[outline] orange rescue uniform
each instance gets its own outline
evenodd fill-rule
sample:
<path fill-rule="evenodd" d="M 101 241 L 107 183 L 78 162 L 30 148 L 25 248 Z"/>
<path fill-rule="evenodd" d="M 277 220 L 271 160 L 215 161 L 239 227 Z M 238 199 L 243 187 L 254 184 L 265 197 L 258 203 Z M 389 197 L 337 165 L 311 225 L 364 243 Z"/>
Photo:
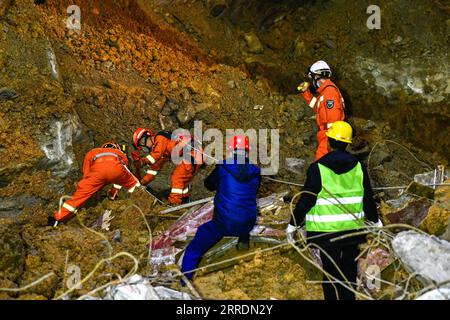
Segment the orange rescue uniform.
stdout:
<path fill-rule="evenodd" d="M 115 188 L 120 189 L 123 187 L 129 190 L 129 192 L 133 192 L 135 188 L 141 184 L 139 182 L 127 168 L 128 162 L 126 155 L 122 152 L 113 148 L 95 148 L 86 154 L 83 165 L 83 178 L 78 184 L 75 192 L 54 215 L 55 220 L 60 221 L 66 220 L 75 214 L 77 209 L 85 203 L 89 198 L 108 184 L 114 184 Z"/>
<path fill-rule="evenodd" d="M 317 90 L 318 96 L 314 96 L 309 89 L 301 94 L 303 97 L 316 114 L 316 122 L 318 129 L 317 137 L 318 143 L 318 148 L 316 152 L 316 160 L 320 159 L 321 157 L 329 152 L 328 148 L 326 132 L 333 122 L 345 120 L 345 116 L 344 109 L 345 107 L 343 98 L 337 86 L 328 78 Z"/>
<path fill-rule="evenodd" d="M 181 155 L 183 149 L 179 142 L 171 139 L 158 133 L 152 140 L 153 144 L 149 155 L 142 159 L 143 165 L 149 165 L 145 175 L 141 180 L 141 185 L 148 185 L 155 177 L 162 168 L 165 163 L 171 159 L 172 152 L 175 152 Z M 198 172 L 202 161 L 195 157 L 196 161 L 193 161 L 196 154 L 193 150 L 190 151 L 191 157 L 190 161 L 183 159 L 176 167 L 172 173 L 171 178 L 171 191 L 168 199 L 171 204 L 182 204 L 183 198 L 189 198 L 189 184 L 193 179 L 194 175 Z"/>

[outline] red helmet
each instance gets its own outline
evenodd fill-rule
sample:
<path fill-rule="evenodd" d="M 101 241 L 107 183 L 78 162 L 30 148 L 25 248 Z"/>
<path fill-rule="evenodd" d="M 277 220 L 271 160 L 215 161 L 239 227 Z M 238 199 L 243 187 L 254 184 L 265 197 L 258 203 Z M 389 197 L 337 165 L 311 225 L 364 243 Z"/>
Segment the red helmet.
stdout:
<path fill-rule="evenodd" d="M 231 138 L 228 145 L 228 149 L 231 150 L 241 149 L 245 149 L 245 151 L 249 151 L 250 150 L 250 146 L 249 139 L 247 136 L 243 135 L 236 135 Z"/>
<path fill-rule="evenodd" d="M 153 132 L 149 129 L 143 128 L 139 128 L 134 132 L 133 137 L 133 143 L 135 147 L 139 150 L 141 149 L 142 145 L 140 147 L 139 142 L 140 140 L 145 137 L 151 137 L 153 136 Z"/>
<path fill-rule="evenodd" d="M 106 142 L 100 147 L 103 148 L 111 148 L 119 150 L 123 151 L 122 150 L 122 149 L 120 145 L 118 143 L 114 142 Z"/>

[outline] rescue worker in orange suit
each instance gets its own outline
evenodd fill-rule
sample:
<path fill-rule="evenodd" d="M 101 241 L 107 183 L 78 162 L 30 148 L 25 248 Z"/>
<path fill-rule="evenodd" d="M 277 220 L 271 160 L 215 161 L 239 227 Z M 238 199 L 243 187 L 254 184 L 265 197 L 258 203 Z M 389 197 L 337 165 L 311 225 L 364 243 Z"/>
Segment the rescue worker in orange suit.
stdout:
<path fill-rule="evenodd" d="M 127 169 L 128 160 L 126 155 L 118 144 L 113 142 L 107 142 L 100 148 L 93 149 L 86 154 L 83 165 L 83 178 L 78 184 L 75 192 L 48 221 L 48 225 L 56 226 L 60 222 L 67 220 L 75 214 L 78 208 L 84 204 L 88 199 L 108 184 L 114 185 L 108 192 L 108 197 L 113 201 L 119 190 L 123 187 L 127 189 L 131 193 L 135 188 L 141 185 L 135 176 Z"/>
<path fill-rule="evenodd" d="M 323 156 L 329 152 L 326 133 L 333 123 L 337 121 L 343 121 L 345 118 L 344 107 L 345 109 L 344 100 L 338 88 L 330 79 L 332 73 L 328 64 L 323 61 L 317 61 L 308 69 L 308 76 L 311 80 L 311 84 L 307 82 L 303 82 L 297 89 L 301 92 L 301 94 L 308 104 L 313 109 L 316 114 L 316 122 L 318 129 L 317 137 L 318 143 L 318 148 L 316 152 L 316 160 L 319 160 Z"/>
<path fill-rule="evenodd" d="M 134 167 L 141 167 L 148 166 L 145 176 L 140 181 L 142 185 L 147 186 L 152 182 L 165 163 L 170 160 L 173 154 L 180 155 L 188 149 L 189 159 L 184 159 L 178 163 L 171 176 L 171 190 L 168 199 L 170 204 L 180 204 L 189 202 L 189 185 L 200 168 L 203 163 L 203 157 L 200 152 L 196 152 L 194 149 L 184 148 L 188 142 L 191 146 L 190 136 L 181 137 L 176 139 L 172 139 L 172 134 L 167 131 L 161 131 L 155 134 L 149 129 L 143 128 L 139 128 L 134 132 L 133 139 L 134 146 L 139 150 L 146 147 L 150 153 L 145 157 L 139 157 L 136 151 L 132 154 L 133 158 L 138 165 Z"/>

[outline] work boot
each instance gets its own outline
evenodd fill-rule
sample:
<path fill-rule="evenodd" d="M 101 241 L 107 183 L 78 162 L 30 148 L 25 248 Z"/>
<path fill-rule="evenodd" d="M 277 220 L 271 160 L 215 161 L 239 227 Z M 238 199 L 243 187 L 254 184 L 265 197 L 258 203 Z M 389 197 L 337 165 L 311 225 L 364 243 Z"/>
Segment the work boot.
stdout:
<path fill-rule="evenodd" d="M 53 215 L 48 217 L 47 226 L 56 227 L 58 223 L 58 221 L 54 219 Z"/>
<path fill-rule="evenodd" d="M 244 251 L 249 250 L 250 244 L 249 246 L 249 242 L 244 242 L 238 241 L 237 246 L 236 244 L 236 249 L 239 251 Z"/>
<path fill-rule="evenodd" d="M 182 202 L 180 203 L 185 204 L 186 204 L 190 202 L 190 197 L 182 197 Z"/>

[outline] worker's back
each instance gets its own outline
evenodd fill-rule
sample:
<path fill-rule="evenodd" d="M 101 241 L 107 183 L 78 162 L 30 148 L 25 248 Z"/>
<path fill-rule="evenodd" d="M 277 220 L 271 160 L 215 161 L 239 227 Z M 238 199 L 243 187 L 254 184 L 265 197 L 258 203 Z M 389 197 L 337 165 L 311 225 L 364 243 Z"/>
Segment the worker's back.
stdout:
<path fill-rule="evenodd" d="M 237 159 L 229 158 L 223 164 L 218 166 L 218 173 L 219 181 L 215 198 L 215 215 L 214 219 L 222 225 L 227 226 L 239 223 L 254 223 L 257 213 L 256 197 L 260 184 L 260 168 L 257 166 L 248 162 L 239 165 Z"/>

